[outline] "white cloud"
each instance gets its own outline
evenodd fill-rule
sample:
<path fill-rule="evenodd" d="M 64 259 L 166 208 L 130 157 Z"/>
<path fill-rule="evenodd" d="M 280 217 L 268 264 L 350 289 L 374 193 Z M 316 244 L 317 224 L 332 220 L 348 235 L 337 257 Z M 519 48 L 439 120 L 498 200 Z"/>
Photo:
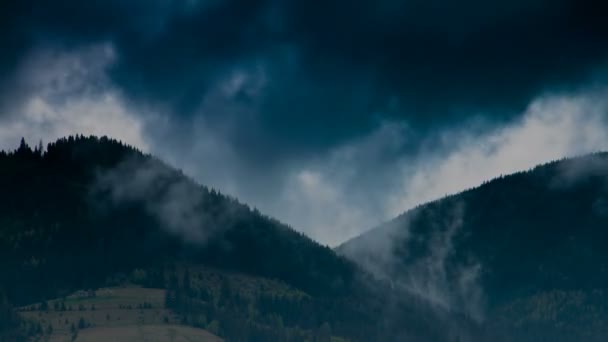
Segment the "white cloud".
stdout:
<path fill-rule="evenodd" d="M 147 145 L 143 137 L 143 122 L 130 112 L 117 91 L 111 87 L 106 75 L 106 69 L 115 59 L 114 51 L 109 44 L 99 44 L 72 51 L 60 52 L 51 48 L 46 48 L 35 51 L 22 64 L 17 74 L 17 87 L 21 94 L 20 101 L 11 108 L 11 112 L 0 118 L 0 149 L 11 149 L 17 146 L 21 137 L 33 144 L 39 141 L 50 142 L 62 136 L 80 134 L 107 135 L 143 149 L 147 149 Z"/>
<path fill-rule="evenodd" d="M 309 158 L 293 158 L 286 163 L 269 167 L 254 165 L 237 151 L 230 140 L 235 132 L 231 130 L 234 125 L 255 125 L 259 93 L 267 84 L 266 70 L 254 63 L 230 73 L 203 99 L 199 115 L 185 123 L 164 115 L 136 114 L 107 77 L 107 70 L 117 58 L 111 44 L 96 44 L 88 47 L 67 51 L 46 47 L 33 51 L 16 72 L 15 93 L 20 95 L 11 103 L 10 112 L 0 117 L 0 149 L 14 149 L 23 135 L 32 145 L 41 140 L 48 142 L 69 134 L 107 135 L 156 154 L 195 177 L 199 181 L 233 195 L 286 222 L 323 243 L 335 245 L 368 229 L 418 204 L 472 187 L 494 177 L 529 168 L 549 160 L 606 149 L 608 145 L 607 124 L 608 93 L 607 89 L 596 89 L 578 93 L 541 96 L 531 104 L 519 120 L 501 127 L 488 127 L 483 131 L 466 123 L 433 134 L 426 143 L 413 147 L 412 131 L 406 122 L 385 122 L 372 133 Z M 224 125 L 209 124 L 204 113 L 221 113 Z M 242 103 L 231 99 L 243 95 L 252 99 Z"/>
<path fill-rule="evenodd" d="M 532 102 L 519 120 L 500 127 L 488 127 L 480 133 L 466 124 L 439 132 L 428 138 L 431 142 L 421 144 L 415 153 L 401 154 L 411 132 L 407 125 L 397 122 L 387 122 L 370 135 L 334 149 L 315 160 L 292 169 L 279 201 L 261 208 L 325 243 L 335 245 L 401 213 L 417 205 L 476 186 L 489 179 L 527 169 L 551 160 L 608 149 L 608 89 L 597 89 L 573 94 L 558 94 L 542 96 Z"/>
<path fill-rule="evenodd" d="M 520 120 L 504 127 L 498 128 L 478 136 L 472 136 L 467 132 L 466 127 L 443 133 L 441 138 L 445 143 L 441 151 L 424 151 L 416 160 L 405 160 L 401 162 L 403 177 L 400 191 L 392 193 L 387 209 L 388 215 L 395 215 L 418 204 L 422 203 L 478 185 L 484 181 L 499 176 L 531 168 L 538 164 L 565 157 L 594 152 L 608 148 L 608 103 L 606 90 L 595 90 L 590 92 L 571 95 L 554 95 L 542 97 L 532 102 Z"/>
<path fill-rule="evenodd" d="M 365 212 L 359 208 L 353 207 L 346 191 L 335 184 L 327 176 L 313 170 L 303 170 L 292 175 L 284 186 L 282 194 L 278 199 L 277 205 L 269 208 L 270 212 L 287 222 L 295 223 L 295 228 L 303 231 L 313 238 L 327 244 L 333 245 L 342 241 L 345 236 L 353 235 L 357 231 L 351 231 L 362 224 L 371 223 L 365 216 Z"/>
<path fill-rule="evenodd" d="M 286 222 L 324 244 L 335 245 L 378 223 L 384 216 L 386 183 L 397 176 L 391 171 L 391 159 L 399 153 L 400 147 L 404 144 L 408 130 L 407 125 L 386 124 L 367 137 L 333 149 L 326 154 L 313 160 L 307 160 L 286 169 L 287 177 L 275 199 L 264 203 L 260 208 Z"/>

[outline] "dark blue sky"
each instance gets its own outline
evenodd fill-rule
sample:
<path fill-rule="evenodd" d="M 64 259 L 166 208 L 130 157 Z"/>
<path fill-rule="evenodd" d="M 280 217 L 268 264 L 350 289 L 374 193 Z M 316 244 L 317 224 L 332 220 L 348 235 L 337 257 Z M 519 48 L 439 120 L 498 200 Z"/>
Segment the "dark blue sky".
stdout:
<path fill-rule="evenodd" d="M 564 133 L 561 141 L 545 141 L 558 133 L 544 128 L 582 132 L 579 123 L 601 128 L 606 116 L 603 103 L 608 45 L 608 4 L 602 0 L 420 1 L 251 1 L 239 0 L 39 1 L 3 1 L 0 5 L 0 47 L 0 119 L 5 122 L 0 138 L 4 148 L 13 147 L 8 141 L 19 135 L 48 140 L 65 133 L 83 132 L 118 136 L 174 163 L 200 181 L 235 195 L 327 243 L 336 243 L 421 201 L 469 186 L 480 180 L 564 154 L 581 153 L 603 148 L 604 140 Z M 500 155 L 519 134 L 524 134 L 539 149 L 518 161 L 514 153 Z M 453 181 L 433 179 L 415 170 L 439 170 L 455 158 L 464 161 Z M 483 171 L 468 178 L 470 163 L 488 163 L 471 157 L 476 152 L 495 162 L 489 167 L 477 165 Z M 416 189 L 445 185 L 421 195 Z"/>

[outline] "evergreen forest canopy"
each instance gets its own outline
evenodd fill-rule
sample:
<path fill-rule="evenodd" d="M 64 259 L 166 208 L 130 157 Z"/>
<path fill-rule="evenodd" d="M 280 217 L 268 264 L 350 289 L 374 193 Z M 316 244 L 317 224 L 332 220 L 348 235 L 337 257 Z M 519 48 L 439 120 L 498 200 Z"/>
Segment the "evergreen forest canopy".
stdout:
<path fill-rule="evenodd" d="M 406 336 L 441 341 L 443 333 L 435 332 L 431 323 L 436 312 L 417 302 L 420 308 L 412 311 L 407 299 L 399 300 L 389 312 L 383 313 L 392 296 L 380 296 L 380 285 L 352 262 L 285 225 L 231 198 L 200 185 L 157 159 L 109 138 L 76 136 L 60 139 L 44 148 L 37 145 L 33 150 L 23 139 L 17 151 L 0 153 L 0 188 L 4 190 L 0 200 L 0 256 L 3 271 L 0 275 L 0 287 L 10 303 L 17 306 L 30 305 L 65 296 L 75 291 L 132 282 L 148 287 L 167 289 L 166 305 L 180 314 L 184 324 L 206 327 L 201 321 L 219 321 L 217 334 L 230 340 L 299 340 L 322 339 L 334 336 L 357 340 Z M 252 292 L 240 285 L 229 284 L 233 272 L 276 281 L 288 287 L 289 291 L 260 290 Z M 203 280 L 201 268 L 216 270 L 223 286 Z M 410 317 L 406 326 L 392 317 Z"/>
<path fill-rule="evenodd" d="M 608 335 L 607 281 L 608 277 L 607 188 L 608 154 L 597 154 L 550 163 L 525 172 L 498 178 L 465 192 L 422 205 L 332 250 L 234 199 L 200 185 L 158 159 L 109 138 L 75 136 L 31 148 L 24 140 L 14 152 L 0 152 L 0 255 L 0 337 L 15 341 L 37 333 L 11 307 L 49 307 L 49 299 L 64 298 L 75 291 L 131 284 L 166 290 L 165 306 L 175 312 L 183 325 L 205 328 L 230 341 L 328 341 L 332 340 L 477 341 L 578 341 L 603 341 Z"/>
<path fill-rule="evenodd" d="M 557 161 L 536 167 L 531 170 L 497 178 L 476 188 L 417 207 L 337 248 L 340 254 L 348 256 L 379 277 L 414 291 L 441 306 L 466 313 L 484 324 L 489 330 L 502 331 L 501 335 L 520 341 L 602 341 L 608 339 L 608 308 L 606 301 L 608 278 L 608 153 L 597 153 L 590 155 Z"/>

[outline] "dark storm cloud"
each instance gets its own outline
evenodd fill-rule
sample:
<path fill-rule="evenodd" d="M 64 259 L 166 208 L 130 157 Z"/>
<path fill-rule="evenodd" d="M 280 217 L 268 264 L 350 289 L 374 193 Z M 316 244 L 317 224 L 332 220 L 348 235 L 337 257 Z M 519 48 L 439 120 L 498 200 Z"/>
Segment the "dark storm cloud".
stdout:
<path fill-rule="evenodd" d="M 470 186 L 504 171 L 513 171 L 569 153 L 587 152 L 591 148 L 604 148 L 603 133 L 605 110 L 586 101 L 603 102 L 608 56 L 608 3 L 599 0 L 457 1 L 423 0 L 395 1 L 212 0 L 0 1 L 0 127 L 1 143 L 28 129 L 34 140 L 78 132 L 114 135 L 139 145 L 189 173 L 199 181 L 229 193 L 308 232 L 322 241 L 335 243 L 416 204 Z M 594 117 L 582 126 L 595 134 L 582 131 L 577 123 L 579 111 L 592 112 Z M 584 94 L 593 82 L 600 87 L 592 97 Z M 24 120 L 5 120 L 10 115 L 24 115 Z M 552 92 L 564 97 L 553 101 Z"/>
<path fill-rule="evenodd" d="M 604 18 L 608 5 L 600 0 L 466 1 L 325 1 L 321 4 L 308 1 L 193 0 L 189 1 L 15 1 L 1 5 L 4 28 L 0 37 L 4 46 L 1 71 L 9 71 L 30 46 L 44 43 L 70 46 L 104 40 L 113 42 L 119 59 L 110 72 L 114 82 L 136 100 L 168 106 L 176 115 L 189 117 L 199 108 L 207 92 L 233 68 L 254 63 L 262 64 L 267 82 L 260 93 L 236 94 L 230 101 L 247 103 L 254 100 L 257 113 L 255 126 L 232 133 L 246 142 L 264 136 L 269 147 L 289 141 L 293 148 L 312 148 L 329 145 L 369 130 L 383 118 L 395 116 L 426 128 L 487 111 L 506 118 L 520 111 L 534 95 L 548 88 L 569 86 L 587 78 L 590 71 L 604 61 L 608 47 L 608 23 Z M 206 111 L 210 124 L 223 122 L 227 113 Z"/>

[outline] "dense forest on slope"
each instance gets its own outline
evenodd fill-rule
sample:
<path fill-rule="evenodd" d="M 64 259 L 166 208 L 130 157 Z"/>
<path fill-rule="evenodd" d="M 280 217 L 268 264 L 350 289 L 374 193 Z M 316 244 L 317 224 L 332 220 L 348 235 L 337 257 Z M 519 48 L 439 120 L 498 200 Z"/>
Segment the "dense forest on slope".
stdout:
<path fill-rule="evenodd" d="M 339 246 L 338 250 L 381 278 L 388 279 L 395 285 L 419 294 L 439 306 L 464 313 L 483 323 L 485 328 L 520 341 L 599 341 L 608 339 L 608 312 L 605 301 L 608 285 L 608 170 L 608 153 L 599 153 L 591 155 L 549 163 L 524 172 L 498 178 L 471 190 L 414 208 L 391 221 Z"/>
<path fill-rule="evenodd" d="M 43 281 L 45 291 L 55 291 L 75 286 L 87 288 L 112 272 L 130 270 L 135 266 L 153 265 L 160 262 L 159 258 L 191 258 L 215 266 L 281 279 L 312 294 L 328 295 L 347 291 L 354 277 L 353 264 L 335 256 L 331 250 L 318 244 L 289 228 L 232 199 L 194 183 L 179 172 L 171 170 L 161 162 L 112 140 L 80 137 L 64 139 L 48 145 L 47 151 L 31 150 L 24 142 L 13 154 L 0 153 L 0 187 L 5 195 L 0 197 L 0 218 L 2 226 L 3 282 L 18 276 L 15 287 L 7 287 L 6 292 L 20 304 L 36 300 L 46 294 L 37 288 Z M 174 219 L 200 220 L 200 227 L 187 223 L 178 223 L 173 231 L 165 227 L 148 208 L 148 203 L 159 202 L 161 206 L 173 204 L 161 202 L 168 200 L 181 200 L 185 196 L 193 203 L 187 212 L 177 207 Z M 113 198 L 113 187 L 135 191 L 126 181 L 133 178 L 144 178 L 153 169 L 155 174 L 137 185 L 145 191 L 127 198 Z M 119 169 L 117 183 L 106 187 L 99 185 L 108 173 L 114 171 Z M 201 242 L 190 229 L 197 229 L 206 234 Z M 189 192 L 173 197 L 175 191 Z M 130 166 L 121 168 L 126 160 Z M 286 253 L 294 256 L 285 259 Z M 198 248 L 202 242 L 206 248 Z"/>
<path fill-rule="evenodd" d="M 40 309 L 49 299 L 60 301 L 74 291 L 132 284 L 167 290 L 164 305 L 178 314 L 181 324 L 207 329 L 230 341 L 327 341 L 331 339 L 438 341 L 573 341 L 577 340 L 602 341 L 608 336 L 608 277 L 607 228 L 608 218 L 608 154 L 598 154 L 546 164 L 529 171 L 495 179 L 478 187 L 416 208 L 336 249 L 359 265 L 234 199 L 202 186 L 155 158 L 112 139 L 76 136 L 31 149 L 24 140 L 16 151 L 0 153 L 0 262 L 0 339 L 19 340 L 19 330 L 39 335 L 40 328 L 20 320 L 13 307 L 34 305 Z"/>
<path fill-rule="evenodd" d="M 77 290 L 119 285 L 126 282 L 167 289 L 166 305 L 180 314 L 184 324 L 206 327 L 210 321 L 220 335 L 230 340 L 327 340 L 340 337 L 355 340 L 407 338 L 422 341 L 440 341 L 461 336 L 474 336 L 477 326 L 464 316 L 449 316 L 447 312 L 434 309 L 415 297 L 391 290 L 390 286 L 374 280 L 353 263 L 279 222 L 231 198 L 200 185 L 157 159 L 109 138 L 76 136 L 60 139 L 44 148 L 41 144 L 33 149 L 23 140 L 16 151 L 0 153 L 0 258 L 1 262 L 0 285 L 8 300 L 4 308 L 41 303 L 53 298 L 62 298 Z M 262 291 L 247 290 L 258 281 L 240 282 L 223 281 L 220 290 L 198 271 L 201 267 L 225 274 L 240 273 L 285 284 L 290 291 L 279 290 L 283 285 L 274 285 Z"/>

